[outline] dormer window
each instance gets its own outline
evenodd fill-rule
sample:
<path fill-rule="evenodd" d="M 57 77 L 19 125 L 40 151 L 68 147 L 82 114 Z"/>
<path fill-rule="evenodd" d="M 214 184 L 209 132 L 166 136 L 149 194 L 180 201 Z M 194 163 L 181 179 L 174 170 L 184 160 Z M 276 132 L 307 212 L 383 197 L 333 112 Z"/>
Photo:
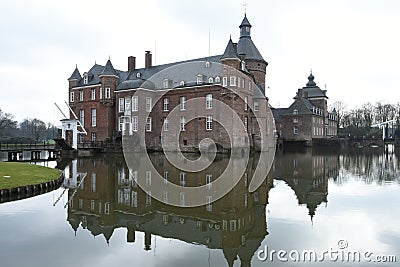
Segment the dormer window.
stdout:
<path fill-rule="evenodd" d="M 141 73 L 139 71 L 136 75 L 137 78 L 140 78 L 141 77 Z"/>
<path fill-rule="evenodd" d="M 298 114 L 298 110 L 296 109 L 294 109 L 293 112 L 294 115 L 297 115 Z"/>
<path fill-rule="evenodd" d="M 163 82 L 163 88 L 165 89 L 169 88 L 170 81 L 168 80 L 170 79 L 164 79 Z"/>
<path fill-rule="evenodd" d="M 203 75 L 199 74 L 198 76 L 197 74 L 197 84 L 202 84 L 203 82 Z"/>
<path fill-rule="evenodd" d="M 185 81 L 181 81 L 179 85 L 181 86 L 185 86 Z"/>
<path fill-rule="evenodd" d="M 205 68 L 210 68 L 211 63 L 208 61 L 206 61 L 205 66 Z"/>
<path fill-rule="evenodd" d="M 215 79 L 215 83 L 220 83 L 220 77 L 218 75 Z"/>
<path fill-rule="evenodd" d="M 208 81 L 209 83 L 213 83 L 214 81 L 213 77 L 209 77 Z"/>
<path fill-rule="evenodd" d="M 84 80 L 83 81 L 84 85 L 88 84 L 88 75 L 86 72 L 84 75 Z"/>

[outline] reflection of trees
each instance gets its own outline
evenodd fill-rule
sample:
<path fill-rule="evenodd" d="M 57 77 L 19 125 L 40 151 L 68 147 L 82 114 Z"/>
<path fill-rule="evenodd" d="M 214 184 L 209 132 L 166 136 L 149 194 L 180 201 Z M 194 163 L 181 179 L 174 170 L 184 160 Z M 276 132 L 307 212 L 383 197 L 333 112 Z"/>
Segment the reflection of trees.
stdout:
<path fill-rule="evenodd" d="M 243 266 L 250 266 L 251 260 L 254 254 L 267 234 L 267 230 L 265 209 L 268 197 L 268 192 L 272 185 L 272 176 L 267 178 L 258 190 L 251 193 L 247 191 L 256 161 L 255 157 L 251 156 L 243 178 L 239 182 L 224 198 L 204 206 L 193 208 L 182 208 L 170 206 L 153 199 L 147 190 L 142 190 L 136 182 L 140 173 L 133 169 L 128 169 L 123 158 L 106 156 L 96 159 L 79 159 L 76 173 L 88 173 L 74 197 L 69 190 L 68 222 L 75 231 L 80 227 L 89 231 L 94 236 L 103 235 L 108 243 L 115 228 L 127 228 L 127 242 L 135 242 L 135 233 L 140 232 L 145 233 L 144 244 L 145 251 L 152 249 L 151 243 L 152 237 L 158 236 L 177 239 L 192 244 L 202 244 L 211 249 L 221 249 L 229 265 L 232 266 L 235 260 L 239 257 Z M 184 174 L 186 186 L 193 186 L 206 183 L 208 174 L 216 179 L 226 165 L 229 158 L 218 155 L 211 167 L 203 172 Z M 175 169 L 161 154 L 152 154 L 151 159 L 158 173 L 162 175 L 168 174 L 168 180 L 177 184 L 182 182 L 182 171 Z M 144 176 L 151 184 L 151 177 L 156 175 L 146 171 Z M 72 170 L 66 180 L 74 179 Z M 78 180 L 68 184 L 79 184 Z"/>
<path fill-rule="evenodd" d="M 341 168 L 340 169 L 340 174 L 338 178 L 335 182 L 341 184 L 345 183 L 352 177 L 364 181 L 368 184 L 375 182 L 380 183 L 394 181 L 400 182 L 399 157 L 399 152 L 386 151 L 382 150 L 367 150 L 351 151 L 348 153 L 340 155 L 339 159 Z"/>

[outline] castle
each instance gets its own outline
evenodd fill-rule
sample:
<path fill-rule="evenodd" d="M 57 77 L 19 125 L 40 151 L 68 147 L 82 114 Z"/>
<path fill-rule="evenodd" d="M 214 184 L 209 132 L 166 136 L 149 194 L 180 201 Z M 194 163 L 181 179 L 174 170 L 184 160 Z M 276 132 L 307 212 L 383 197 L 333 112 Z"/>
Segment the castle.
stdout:
<path fill-rule="evenodd" d="M 251 37 L 251 25 L 246 14 L 239 27 L 241 36 L 236 44 L 230 38 L 223 53 L 219 55 L 153 66 L 151 51 L 145 51 L 145 68 L 136 68 L 136 57 L 128 56 L 128 70 L 124 71 L 115 69 L 109 58 L 104 67 L 96 64 L 88 71 L 81 75 L 77 67 L 69 78 L 69 105 L 88 134 L 79 135 L 79 143 L 114 142 L 121 142 L 123 135 L 139 137 L 142 146 L 148 149 L 161 150 L 165 144 L 163 134 L 179 131 L 179 146 L 184 151 L 192 151 L 198 148 L 201 140 L 212 138 L 218 149 L 229 150 L 235 147 L 248 147 L 258 150 L 262 147 L 263 134 L 273 136 L 278 135 L 283 141 L 304 141 L 311 143 L 314 138 L 327 138 L 337 135 L 336 114 L 328 113 L 326 91 L 321 90 L 314 82 L 314 76 L 310 75 L 308 85 L 299 91 L 293 104 L 288 109 L 275 109 L 272 116 L 265 90 L 265 82 L 267 62 L 258 50 Z M 232 142 L 229 130 L 223 127 L 222 122 L 234 120 L 214 106 L 220 101 L 236 113 L 244 127 L 245 135 Z M 204 104 L 191 104 L 190 99 L 204 99 Z M 168 117 L 173 110 L 178 110 L 173 118 Z M 192 113 L 201 114 L 198 118 L 192 119 Z M 146 136 L 139 134 L 142 128 Z M 233 130 L 238 126 L 230 125 Z"/>
<path fill-rule="evenodd" d="M 69 105 L 87 131 L 87 135 L 80 135 L 79 142 L 114 141 L 121 140 L 122 134 L 134 135 L 144 127 L 146 134 L 146 147 L 152 149 L 159 149 L 162 144 L 161 132 L 166 132 L 174 127 L 178 127 L 180 134 L 179 144 L 186 150 L 197 146 L 201 140 L 208 137 L 213 139 L 218 147 L 224 149 L 232 149 L 228 134 L 220 123 L 227 119 L 217 108 L 212 108 L 217 101 L 222 102 L 234 110 L 242 121 L 247 136 L 238 142 L 238 146 L 247 145 L 254 149 L 260 141 L 259 127 L 265 127 L 270 133 L 274 131 L 272 118 L 269 122 L 263 119 L 265 125 L 261 125 L 256 121 L 256 117 L 267 118 L 268 99 L 265 95 L 265 78 L 267 63 L 258 50 L 251 38 L 251 25 L 245 14 L 240 27 L 240 40 L 235 44 L 230 38 L 223 54 L 179 62 L 155 66 L 152 65 L 152 55 L 150 51 L 145 52 L 145 68 L 136 68 L 136 58 L 132 56 L 128 57 L 128 71 L 115 70 L 109 58 L 105 66 L 96 64 L 88 71 L 81 75 L 77 67 L 69 78 Z M 203 109 L 206 115 L 194 120 L 189 119 L 190 99 L 203 97 L 205 101 Z M 168 115 L 175 107 L 179 107 L 178 118 L 176 122 L 168 121 Z"/>

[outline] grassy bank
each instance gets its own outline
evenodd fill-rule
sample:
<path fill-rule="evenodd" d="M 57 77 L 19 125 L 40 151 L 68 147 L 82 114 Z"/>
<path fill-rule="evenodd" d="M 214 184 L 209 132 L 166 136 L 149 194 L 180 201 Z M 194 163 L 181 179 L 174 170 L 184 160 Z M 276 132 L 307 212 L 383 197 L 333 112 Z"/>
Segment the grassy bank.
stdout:
<path fill-rule="evenodd" d="M 26 164 L 27 163 L 0 162 L 0 189 L 6 189 L 29 185 L 37 184 L 50 181 L 57 179 L 60 175 L 62 171 L 41 166 Z"/>

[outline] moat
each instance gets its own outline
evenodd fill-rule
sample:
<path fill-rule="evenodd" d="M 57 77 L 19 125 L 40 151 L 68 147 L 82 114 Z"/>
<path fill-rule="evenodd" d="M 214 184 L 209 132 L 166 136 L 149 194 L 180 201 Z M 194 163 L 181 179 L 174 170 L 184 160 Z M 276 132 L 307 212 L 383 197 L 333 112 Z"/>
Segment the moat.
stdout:
<path fill-rule="evenodd" d="M 148 191 L 141 189 L 125 163 L 123 155 L 111 154 L 52 163 L 65 171 L 66 179 L 62 188 L 33 198 L 0 204 L 0 235 L 1 266 L 188 266 L 396 266 L 392 259 L 400 260 L 400 216 L 397 211 L 400 200 L 400 150 L 363 149 L 338 152 L 318 149 L 277 151 L 270 173 L 255 192 L 249 192 L 249 183 L 258 159 L 257 154 L 251 156 L 240 180 L 226 196 L 214 202 L 210 201 L 204 206 L 192 208 L 174 207 L 155 200 Z M 155 153 L 150 158 L 158 173 L 172 182 L 186 186 L 206 184 L 209 191 L 216 189 L 209 182 L 221 175 L 230 160 L 226 155 L 218 155 L 211 166 L 200 173 L 185 173 L 172 167 L 163 155 Z M 359 262 L 344 262 L 339 259 L 333 260 L 327 255 L 324 260 L 300 261 L 295 262 L 286 254 L 287 261 L 279 260 L 276 253 L 273 259 L 260 260 L 265 253 L 259 252 L 267 247 L 270 250 L 298 251 L 313 250 L 319 255 L 326 250 L 370 252 L 370 261 L 361 258 Z M 379 256 L 383 256 L 387 263 L 377 263 Z M 151 184 L 151 174 L 146 173 L 146 181 Z"/>

